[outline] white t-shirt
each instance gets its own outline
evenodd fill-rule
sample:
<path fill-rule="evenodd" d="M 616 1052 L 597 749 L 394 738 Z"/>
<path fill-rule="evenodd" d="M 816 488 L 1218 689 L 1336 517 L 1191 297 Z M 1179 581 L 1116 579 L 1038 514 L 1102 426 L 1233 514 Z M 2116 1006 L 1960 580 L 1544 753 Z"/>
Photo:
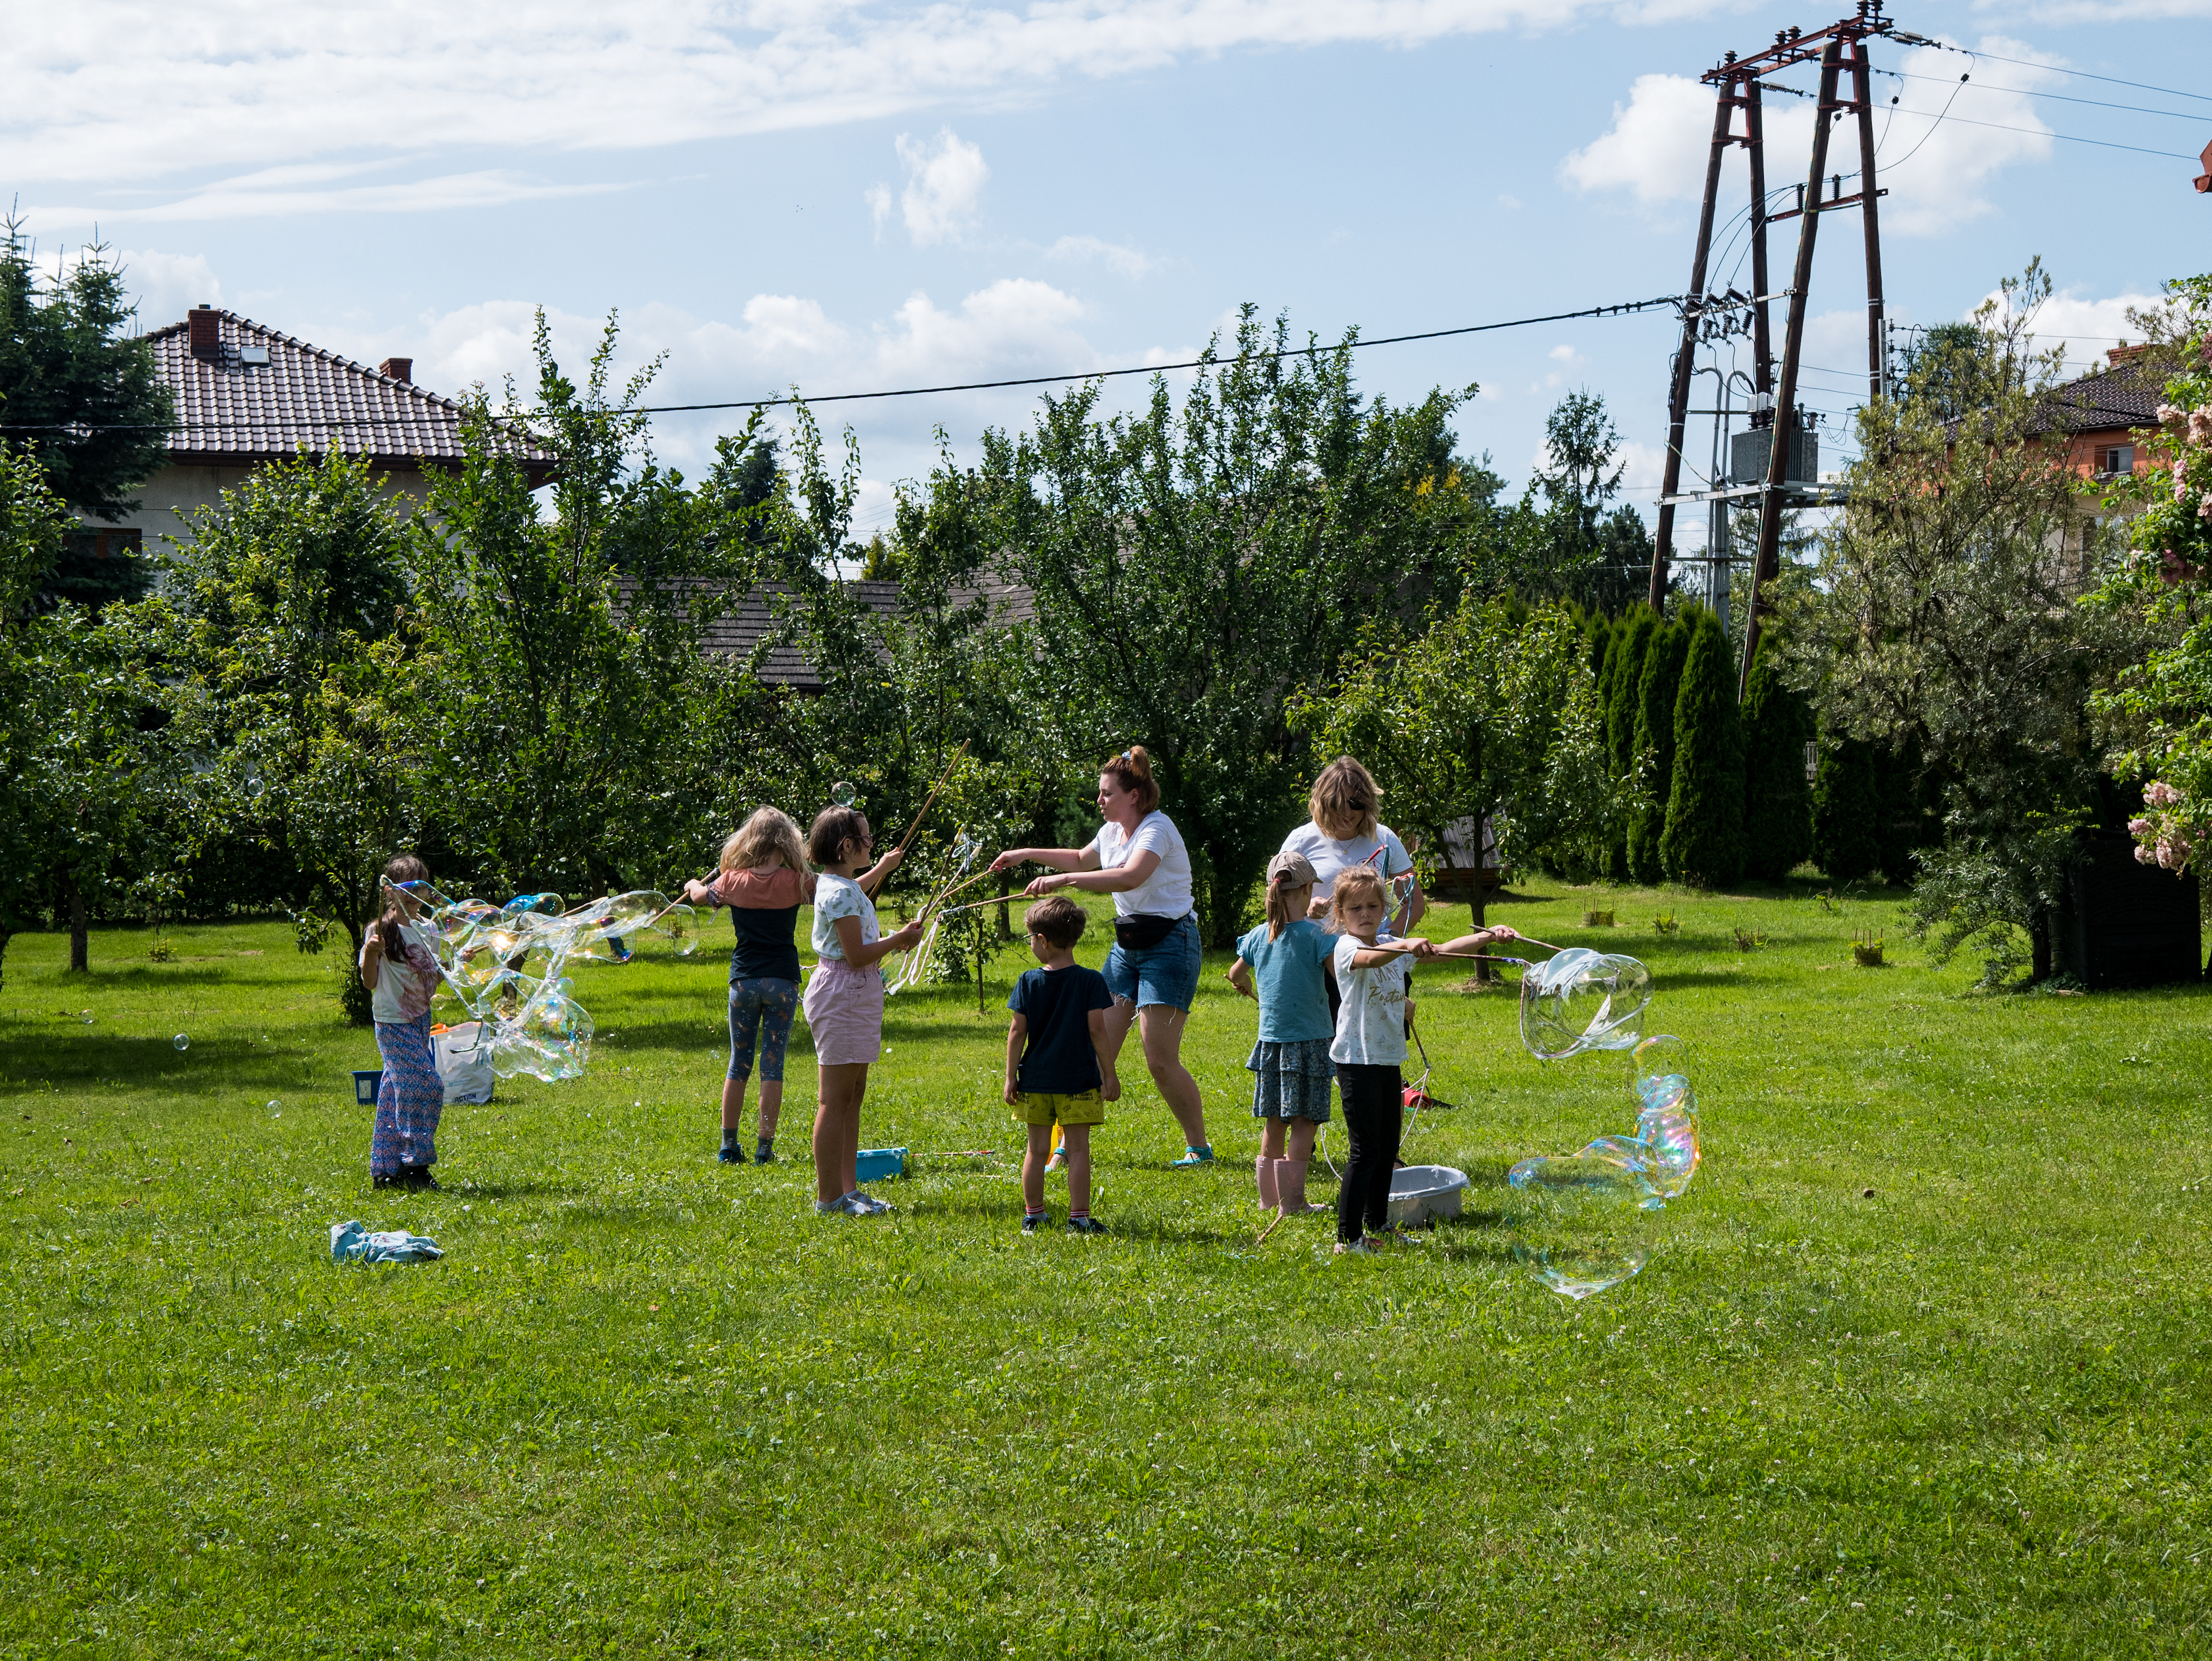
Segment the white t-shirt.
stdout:
<path fill-rule="evenodd" d="M 872 943 L 880 938 L 877 913 L 868 896 L 852 878 L 825 871 L 818 875 L 812 914 L 811 944 L 819 958 L 845 962 L 845 952 L 835 925 L 836 919 L 848 916 L 860 918 L 862 943 Z"/>
<path fill-rule="evenodd" d="M 1396 953 L 1372 969 L 1353 969 L 1351 959 L 1365 946 L 1355 936 L 1337 936 L 1333 963 L 1342 1000 L 1329 1056 L 1339 1063 L 1389 1066 L 1404 1062 L 1407 1053 L 1404 1010 L 1411 966 L 1410 957 Z"/>
<path fill-rule="evenodd" d="M 434 973 L 425 975 L 409 961 L 386 957 L 380 963 L 376 983 L 371 993 L 373 1020 L 379 1024 L 401 1024 L 417 1018 L 428 1009 L 438 980 Z M 425 924 L 403 922 L 399 933 L 409 945 L 420 947 L 434 959 L 437 934 Z M 364 942 L 361 962 L 366 967 L 368 945 Z"/>
<path fill-rule="evenodd" d="M 1117 916 L 1147 915 L 1179 919 L 1193 911 L 1192 868 L 1185 843 L 1171 821 L 1157 809 L 1140 820 L 1133 835 L 1126 834 L 1117 824 L 1108 820 L 1085 849 L 1097 851 L 1102 869 L 1118 869 L 1137 855 L 1148 850 L 1158 855 L 1159 861 L 1148 879 L 1134 889 L 1113 894 Z"/>
<path fill-rule="evenodd" d="M 1333 892 L 1334 879 L 1342 870 L 1370 861 L 1379 849 L 1387 849 L 1381 858 L 1372 860 L 1377 874 L 1387 879 L 1411 870 L 1413 863 L 1401 838 L 1387 826 L 1378 824 L 1373 835 L 1339 840 L 1328 837 L 1311 821 L 1293 830 L 1284 840 L 1280 851 L 1301 854 L 1311 863 L 1316 873 L 1315 897 L 1328 898 Z"/>

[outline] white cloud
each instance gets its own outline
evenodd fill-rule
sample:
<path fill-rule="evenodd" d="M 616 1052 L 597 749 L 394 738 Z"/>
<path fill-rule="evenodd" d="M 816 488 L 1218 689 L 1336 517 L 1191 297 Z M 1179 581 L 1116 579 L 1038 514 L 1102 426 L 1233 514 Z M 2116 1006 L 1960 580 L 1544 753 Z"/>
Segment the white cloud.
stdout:
<path fill-rule="evenodd" d="M 893 203 L 892 194 L 888 185 L 879 182 L 870 186 L 864 193 L 864 198 L 870 209 L 872 222 L 878 239 Z"/>
<path fill-rule="evenodd" d="M 182 320 L 188 308 L 202 303 L 220 306 L 225 303 L 224 291 L 208 259 L 204 255 L 109 247 L 106 258 L 121 267 L 125 289 L 136 302 L 137 327 L 149 330 Z M 39 252 L 37 262 L 50 279 L 58 279 L 81 262 L 84 251 L 82 246 Z"/>
<path fill-rule="evenodd" d="M 38 208 L 41 220 L 75 224 L 96 216 L 120 222 L 216 221 L 329 213 L 410 213 L 458 208 L 482 209 L 509 203 L 608 192 L 626 187 L 611 184 L 550 184 L 500 168 L 377 184 L 340 185 L 337 179 L 365 171 L 363 167 L 299 167 L 272 169 L 211 183 L 179 198 L 158 202 L 115 204 L 95 209 L 55 204 Z"/>
<path fill-rule="evenodd" d="M 871 323 L 837 320 L 810 296 L 756 294 L 734 321 L 703 318 L 659 303 L 625 312 L 611 379 L 616 386 L 659 353 L 667 362 L 646 396 L 648 405 L 678 405 L 780 397 L 795 385 L 807 397 L 992 380 L 1188 358 L 1188 350 L 1156 346 L 1139 356 L 1104 355 L 1084 334 L 1085 307 L 1074 297 L 1035 279 L 1001 278 L 945 307 L 917 291 L 887 318 Z M 365 362 L 391 353 L 413 356 L 417 383 L 452 395 L 480 383 L 495 393 L 509 374 L 526 397 L 534 380 L 532 305 L 521 300 L 493 301 L 422 316 L 409 324 L 365 333 L 338 320 L 269 317 L 258 319 Z M 825 427 L 862 422 L 869 436 L 868 475 L 879 479 L 928 465 L 933 423 L 968 434 L 986 422 L 1025 422 L 1039 388 L 818 407 Z M 655 447 L 689 471 L 710 455 L 713 435 L 743 426 L 744 411 L 656 416 Z M 597 346 L 602 319 L 549 308 L 555 356 L 574 371 Z M 1133 376 L 1122 385 L 1137 392 L 1145 383 Z"/>
<path fill-rule="evenodd" d="M 2212 18 L 2212 0 L 2042 0 L 2021 5 L 2019 0 L 1977 0 L 1977 10 L 2001 12 L 2038 22 L 2051 24 L 2108 24 L 2119 21 Z"/>
<path fill-rule="evenodd" d="M 1501 193 L 1497 198 L 1499 204 L 1510 210 L 1519 210 L 1523 205 L 1517 198 L 1509 193 Z"/>
<path fill-rule="evenodd" d="M 1583 355 L 1571 344 L 1561 344 L 1550 350 L 1547 356 L 1559 367 L 1546 374 L 1544 385 L 1554 388 L 1564 386 L 1573 372 L 1583 367 L 1588 362 Z"/>
<path fill-rule="evenodd" d="M 918 246 L 962 240 L 980 218 L 981 192 L 990 173 L 979 146 L 960 140 L 948 127 L 926 144 L 901 133 L 895 145 L 908 177 L 899 198 L 902 219 L 912 241 Z M 871 193 L 872 207 L 879 200 L 874 192 Z M 878 206 L 877 216 L 879 225 L 884 210 Z"/>
<path fill-rule="evenodd" d="M 2053 72 L 2021 62 L 1976 70 L 1957 52 L 1929 47 L 1910 51 L 1895 62 L 1904 76 L 1876 76 L 1877 181 L 1889 192 L 1881 219 L 1885 234 L 1941 235 L 1992 210 L 1984 186 L 2008 166 L 2048 161 L 2052 141 L 2033 104 L 2033 93 L 2057 80 Z M 1607 132 L 1563 159 L 1559 170 L 1564 181 L 1586 192 L 1626 190 L 1640 205 L 1653 208 L 1697 201 L 1704 187 L 1716 91 L 1689 76 L 1654 74 L 1638 77 Z M 1811 152 L 1811 100 L 1770 95 L 1764 101 L 1768 184 L 1782 206 L 1792 200 Z M 1724 164 L 1716 253 L 1721 252 L 1745 202 L 1745 165 L 1737 146 Z M 1856 135 L 1847 120 L 1831 135 L 1829 173 L 1844 174 L 1848 192 L 1857 167 Z M 1981 49 L 2016 60 L 2045 57 L 2019 41 L 1990 35 Z M 1804 65 L 1768 79 L 1812 92 L 1819 83 L 1814 66 Z M 1962 69 L 1974 79 L 1961 86 Z"/>
<path fill-rule="evenodd" d="M 2080 368 L 2104 364 L 2106 350 L 2125 341 L 2141 342 L 2145 332 L 2127 319 L 2131 310 L 2157 310 L 2166 303 L 2163 295 L 2130 292 L 2103 298 L 2088 297 L 2074 289 L 2057 292 L 2036 311 L 2030 330 L 2041 347 L 2063 347 L 2068 362 Z M 2002 290 L 1993 290 L 1984 298 L 2002 303 Z"/>
<path fill-rule="evenodd" d="M 341 157 L 470 150 L 629 151 L 707 138 L 878 119 L 966 100 L 1034 98 L 1066 76 L 1107 77 L 1241 49 L 1373 42 L 1407 46 L 1457 34 L 1566 27 L 1585 16 L 1620 17 L 1621 0 L 1103 0 L 1014 8 L 985 0 L 947 0 L 921 7 L 829 0 L 649 0 L 625 7 L 549 0 L 520 20 L 512 9 L 375 0 L 343 7 L 270 8 L 261 0 L 201 0 L 191 6 L 149 7 L 126 0 L 78 0 L 72 5 L 15 9 L 0 58 L 11 93 L 0 112 L 0 173 L 15 180 L 144 182 L 188 172 Z M 1643 8 L 1645 19 L 1724 9 L 1725 0 Z"/>
<path fill-rule="evenodd" d="M 1111 269 L 1133 278 L 1140 278 L 1160 268 L 1160 261 L 1132 246 L 1109 242 L 1092 235 L 1064 235 L 1044 251 L 1047 258 L 1082 261 L 1103 260 Z"/>

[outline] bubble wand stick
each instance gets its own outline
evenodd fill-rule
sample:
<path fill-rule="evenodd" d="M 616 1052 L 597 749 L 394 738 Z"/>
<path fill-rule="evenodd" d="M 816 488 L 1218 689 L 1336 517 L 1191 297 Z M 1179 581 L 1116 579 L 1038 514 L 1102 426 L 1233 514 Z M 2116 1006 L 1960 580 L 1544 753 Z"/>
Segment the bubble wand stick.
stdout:
<path fill-rule="evenodd" d="M 897 851 L 902 855 L 936 798 L 969 747 L 969 740 L 964 739 L 935 784 L 897 845 Z"/>

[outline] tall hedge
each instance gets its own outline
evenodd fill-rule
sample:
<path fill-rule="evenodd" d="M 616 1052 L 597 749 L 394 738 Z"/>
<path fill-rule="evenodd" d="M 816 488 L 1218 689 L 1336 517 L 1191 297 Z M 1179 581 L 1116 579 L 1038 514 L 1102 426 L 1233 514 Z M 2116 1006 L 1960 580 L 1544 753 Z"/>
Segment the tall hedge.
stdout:
<path fill-rule="evenodd" d="M 1876 862 L 1886 880 L 1899 886 L 1909 885 L 1917 878 L 1919 852 L 1941 844 L 1942 837 L 1940 795 L 1917 740 L 1909 739 L 1892 755 L 1876 754 L 1875 784 L 1877 804 L 1875 824 Z"/>
<path fill-rule="evenodd" d="M 1649 646 L 1660 623 L 1659 616 L 1647 605 L 1639 604 L 1628 609 L 1616 624 L 1614 642 L 1607 663 L 1604 685 L 1607 748 L 1613 776 L 1617 780 L 1632 779 L 1642 668 Z M 1607 874 L 1615 881 L 1629 880 L 1628 828 L 1625 821 L 1615 835 L 1608 853 Z"/>
<path fill-rule="evenodd" d="M 1832 735 L 1822 741 L 1814 799 L 1814 859 L 1827 879 L 1841 884 L 1862 879 L 1877 869 L 1881 854 L 1879 837 L 1880 797 L 1874 745 L 1864 740 Z"/>
<path fill-rule="evenodd" d="M 1745 745 L 1729 642 L 1717 616 L 1702 609 L 1688 624 L 1691 637 L 1674 710 L 1674 757 L 1660 853 L 1662 871 L 1674 880 L 1711 888 L 1724 887 L 1739 880 L 1744 867 Z"/>
<path fill-rule="evenodd" d="M 1778 882 L 1811 855 L 1813 843 L 1811 790 L 1806 774 L 1805 749 L 1814 731 L 1811 711 L 1804 695 L 1788 685 L 1780 672 L 1780 655 L 1772 634 L 1763 634 L 1742 704 L 1746 788 L 1743 817 L 1746 873 L 1762 880 Z"/>
<path fill-rule="evenodd" d="M 1630 876 L 1638 883 L 1657 883 L 1663 878 L 1660 849 L 1674 761 L 1674 710 L 1691 633 L 1690 624 L 1679 620 L 1662 622 L 1652 630 L 1638 673 L 1632 765 L 1638 792 L 1629 822 L 1626 852 Z"/>

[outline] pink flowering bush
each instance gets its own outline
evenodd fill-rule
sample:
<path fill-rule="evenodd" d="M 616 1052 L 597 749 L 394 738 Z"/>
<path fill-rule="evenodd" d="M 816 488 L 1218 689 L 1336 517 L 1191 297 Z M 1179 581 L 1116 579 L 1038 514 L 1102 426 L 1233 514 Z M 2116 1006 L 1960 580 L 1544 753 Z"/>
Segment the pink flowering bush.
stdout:
<path fill-rule="evenodd" d="M 2130 525 L 2131 566 L 2108 583 L 2098 599 L 2139 611 L 2160 642 L 2098 699 L 2098 708 L 2126 745 L 2110 759 L 2117 776 L 2146 780 L 2143 809 L 2130 824 L 2138 861 L 2179 873 L 2212 836 L 2212 601 L 2205 581 L 2212 568 L 2212 371 L 2206 367 L 2212 338 L 2212 275 L 2167 284 L 2172 303 L 2164 315 L 2164 337 L 2185 371 L 2167 382 L 2151 448 L 2154 459 L 2170 468 L 2170 489 L 2157 489 L 2147 509 Z"/>

